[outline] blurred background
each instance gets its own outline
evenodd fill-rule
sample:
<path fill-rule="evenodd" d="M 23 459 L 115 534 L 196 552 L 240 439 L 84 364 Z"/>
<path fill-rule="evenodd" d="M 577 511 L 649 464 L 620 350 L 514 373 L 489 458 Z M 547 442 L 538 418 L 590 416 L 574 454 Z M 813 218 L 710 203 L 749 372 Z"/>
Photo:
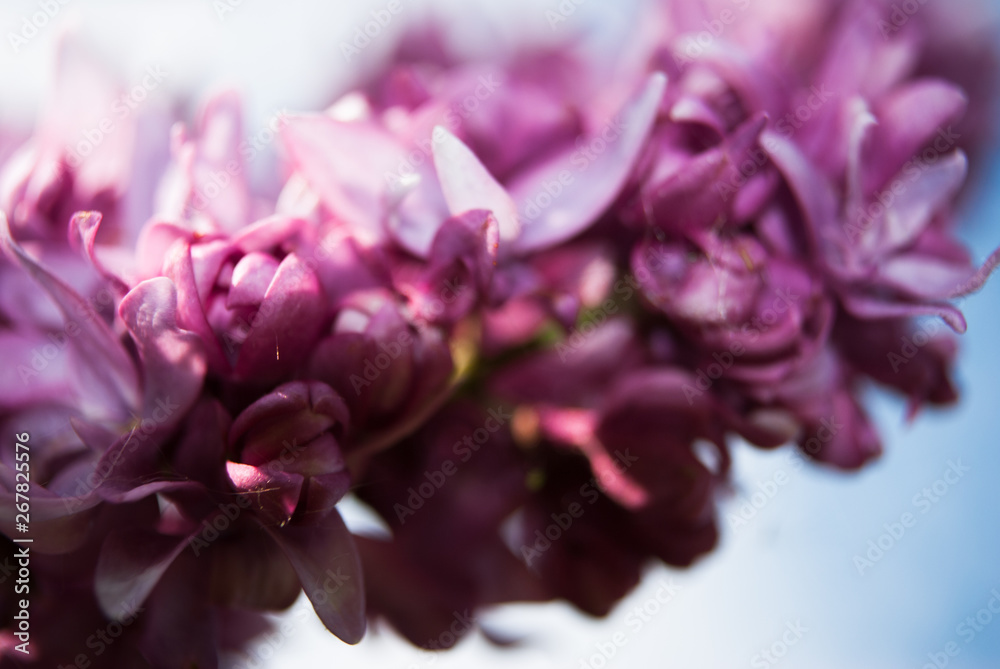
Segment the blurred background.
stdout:
<path fill-rule="evenodd" d="M 903 402 L 872 391 L 868 405 L 884 436 L 886 455 L 857 475 L 837 474 L 802 464 L 786 449 L 765 453 L 736 444 L 732 493 L 720 506 L 721 546 L 690 571 L 651 569 L 642 585 L 606 620 L 587 619 L 564 605 L 512 606 L 488 612 L 479 621 L 498 637 L 519 640 L 509 648 L 496 648 L 477 632 L 450 652 L 435 655 L 412 648 L 387 627 L 375 627 L 359 647 L 348 647 L 326 632 L 303 598 L 280 619 L 278 631 L 255 645 L 250 656 L 231 658 L 231 667 L 495 667 L 593 669 L 605 667 L 784 667 L 880 669 L 943 667 L 986 669 L 1000 666 L 1000 451 L 998 447 L 1000 371 L 1000 279 L 961 304 L 969 323 L 957 372 L 964 400 L 950 411 L 926 411 L 907 424 Z M 245 99 L 247 137 L 257 134 L 278 111 L 320 110 L 384 62 L 402 32 L 434 14 L 447 16 L 456 45 L 472 54 L 516 43 L 577 40 L 610 59 L 627 44 L 641 4 L 632 0 L 563 0 L 572 10 L 565 21 L 552 26 L 545 12 L 559 7 L 559 0 L 394 0 L 399 10 L 358 53 L 346 48 L 375 12 L 389 7 L 387 0 L 298 0 L 272 4 L 256 0 L 51 0 L 59 11 L 24 44 L 11 42 L 9 33 L 21 33 L 25 18 L 39 11 L 39 0 L 5 0 L 0 6 L 0 122 L 29 129 L 52 80 L 56 41 L 66 32 L 76 32 L 125 82 L 140 81 L 149 66 L 167 73 L 147 102 L 189 118 L 208 93 L 226 87 L 240 91 Z M 979 262 L 1000 242 L 1000 157 L 994 149 L 989 163 L 972 164 L 972 191 L 966 196 L 963 236 Z M 258 177 L 275 168 L 276 141 L 250 167 Z M 353 529 L 363 529 L 371 522 L 362 508 L 348 503 L 344 513 Z M 905 528 L 900 519 L 908 512 L 916 521 Z"/>

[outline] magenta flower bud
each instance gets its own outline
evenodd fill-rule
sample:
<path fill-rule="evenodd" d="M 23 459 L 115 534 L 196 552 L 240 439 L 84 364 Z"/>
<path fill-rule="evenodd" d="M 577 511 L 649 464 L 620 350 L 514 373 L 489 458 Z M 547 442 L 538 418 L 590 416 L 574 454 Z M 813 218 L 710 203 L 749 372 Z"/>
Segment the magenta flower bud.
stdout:
<path fill-rule="evenodd" d="M 300 493 L 307 496 L 304 500 L 310 512 L 329 511 L 346 492 L 350 481 L 338 442 L 346 434 L 349 418 L 346 403 L 329 387 L 319 381 L 286 383 L 245 409 L 235 420 L 229 433 L 229 445 L 232 461 L 228 464 L 230 477 L 236 489 L 246 493 L 256 492 L 259 499 L 276 497 L 276 505 L 283 517 L 280 522 L 287 522 L 298 507 Z"/>
<path fill-rule="evenodd" d="M 334 387 L 349 407 L 355 426 L 381 427 L 403 420 L 430 398 L 444 392 L 453 369 L 451 354 L 440 332 L 433 327 L 415 325 L 406 319 L 399 304 L 385 291 L 357 292 L 343 305 L 331 334 L 317 345 L 308 363 L 308 374 Z"/>
<path fill-rule="evenodd" d="M 146 243 L 170 244 L 162 260 L 162 273 L 173 280 L 178 290 L 180 324 L 202 337 L 208 352 L 211 371 L 218 376 L 263 387 L 293 375 L 319 337 L 332 311 L 317 275 L 318 261 L 304 258 L 294 252 L 286 253 L 281 246 L 295 240 L 303 223 L 299 218 L 275 217 L 257 222 L 232 238 L 204 237 L 155 225 L 150 228 Z"/>

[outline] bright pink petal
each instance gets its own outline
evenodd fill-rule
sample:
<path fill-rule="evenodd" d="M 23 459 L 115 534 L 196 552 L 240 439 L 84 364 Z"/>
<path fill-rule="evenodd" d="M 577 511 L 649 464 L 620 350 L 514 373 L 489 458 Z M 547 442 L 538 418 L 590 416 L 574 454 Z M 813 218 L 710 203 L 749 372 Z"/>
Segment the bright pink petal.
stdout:
<path fill-rule="evenodd" d="M 452 215 L 457 216 L 471 210 L 489 210 L 498 220 L 501 243 L 510 243 L 519 236 L 521 228 L 517 207 L 511 197 L 482 164 L 472 151 L 460 140 L 441 126 L 434 128 L 434 162 L 446 202 Z"/>
<path fill-rule="evenodd" d="M 144 403 L 143 418 L 154 420 L 160 430 L 168 431 L 180 421 L 194 403 L 201 390 L 207 367 L 205 348 L 200 336 L 177 327 L 177 290 L 168 278 L 156 278 L 141 283 L 124 298 L 119 307 L 120 315 L 135 341 L 144 371 Z"/>

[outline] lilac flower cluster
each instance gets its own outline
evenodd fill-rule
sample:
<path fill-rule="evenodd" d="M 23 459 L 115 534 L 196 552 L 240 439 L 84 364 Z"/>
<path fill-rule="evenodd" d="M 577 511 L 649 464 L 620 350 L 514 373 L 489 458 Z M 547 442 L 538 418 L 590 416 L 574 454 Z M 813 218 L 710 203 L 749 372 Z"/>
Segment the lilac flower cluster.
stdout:
<path fill-rule="evenodd" d="M 20 657 L 11 616 L 0 633 L 0 667 L 31 660 L 39 666 L 217 667 L 221 653 L 240 650 L 268 626 L 260 613 L 286 609 L 303 590 L 327 629 L 348 643 L 360 641 L 369 618 L 385 618 L 415 645 L 448 648 L 471 629 L 478 608 L 506 602 L 563 599 L 590 615 L 604 615 L 637 584 L 650 561 L 687 567 L 717 543 L 715 500 L 725 489 L 734 439 L 771 449 L 792 442 L 818 464 L 855 470 L 880 453 L 880 441 L 858 398 L 870 381 L 905 394 L 911 411 L 956 400 L 950 372 L 957 347 L 937 319 L 961 333 L 966 322 L 951 301 L 979 289 L 1000 256 L 977 268 L 954 235 L 956 199 L 988 126 L 993 91 L 983 70 L 993 65 L 990 45 L 926 7 L 893 29 L 889 2 L 713 2 L 653 4 L 615 68 L 600 67 L 573 49 L 508 53 L 488 61 L 459 59 L 432 33 L 405 41 L 390 68 L 322 113 L 282 115 L 277 124 L 286 160 L 276 199 L 250 186 L 240 100 L 230 92 L 211 98 L 191 127 L 137 108 L 94 136 L 102 113 L 121 99 L 117 84 L 76 53 L 63 52 L 54 102 L 30 138 L 0 130 L 0 342 L 6 354 L 0 406 L 4 434 L 31 434 L 32 657 Z M 390 529 L 384 536 L 352 536 L 336 506 L 350 492 Z M 12 442 L 0 445 L 1 531 L 14 539 L 15 456 Z"/>

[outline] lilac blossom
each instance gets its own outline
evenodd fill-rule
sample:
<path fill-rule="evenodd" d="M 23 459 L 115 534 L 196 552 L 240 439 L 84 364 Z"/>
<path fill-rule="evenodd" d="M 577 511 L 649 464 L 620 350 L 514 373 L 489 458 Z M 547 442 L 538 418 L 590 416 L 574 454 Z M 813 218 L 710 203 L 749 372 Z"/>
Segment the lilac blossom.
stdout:
<path fill-rule="evenodd" d="M 606 69 L 572 45 L 501 53 L 473 63 L 450 51 L 442 28 L 405 43 L 383 73 L 322 111 L 288 115 L 282 125 L 282 172 L 262 188 L 247 177 L 240 97 L 230 90 L 208 98 L 191 124 L 178 119 L 171 132 L 157 112 L 133 113 L 88 156 L 79 156 L 80 138 L 114 99 L 119 84 L 63 47 L 54 102 L 30 138 L 0 128 L 0 341 L 11 358 L 0 392 L 0 424 L 33 439 L 32 528 L 36 555 L 38 667 L 70 662 L 91 633 L 114 623 L 124 631 L 109 656 L 117 666 L 217 667 L 221 652 L 242 650 L 268 626 L 261 613 L 286 610 L 303 591 L 325 627 L 347 643 L 360 642 L 369 618 L 386 620 L 417 646 L 446 649 L 476 627 L 480 608 L 511 602 L 567 601 L 586 614 L 604 616 L 635 587 L 652 561 L 687 568 L 717 545 L 716 501 L 728 491 L 732 445 L 738 438 L 768 450 L 793 444 L 820 465 L 853 471 L 880 455 L 883 446 L 860 398 L 870 382 L 905 395 L 911 420 L 923 406 L 957 401 L 951 376 L 964 320 L 954 301 L 979 289 L 1000 259 L 998 252 L 978 266 L 954 233 L 970 160 L 983 142 L 994 91 L 968 64 L 994 61 L 980 34 L 951 20 L 938 32 L 931 9 L 895 26 L 888 2 L 682 2 L 653 2 L 616 67 Z M 351 494 L 385 522 L 384 536 L 353 536 L 337 508 Z M 0 452 L 0 515 L 11 528 L 17 483 L 14 453 Z M 15 657 L 11 619 L 0 633 L 0 663 Z"/>

